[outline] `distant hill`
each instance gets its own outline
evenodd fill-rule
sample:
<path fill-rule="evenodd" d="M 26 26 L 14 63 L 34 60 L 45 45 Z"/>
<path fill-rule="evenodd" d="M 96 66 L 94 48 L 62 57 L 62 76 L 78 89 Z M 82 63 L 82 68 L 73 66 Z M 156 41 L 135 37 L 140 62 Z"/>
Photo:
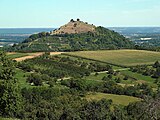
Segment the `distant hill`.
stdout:
<path fill-rule="evenodd" d="M 91 25 L 78 19 L 75 21 L 71 18 L 70 22 L 59 28 L 50 32 L 44 32 L 32 35 L 23 42 L 17 45 L 13 45 L 13 46 L 8 48 L 7 50 L 10 51 L 20 51 L 24 52 L 43 51 L 71 51 L 90 50 L 95 50 L 112 49 L 131 48 L 132 48 L 133 44 L 133 43 L 118 33 L 105 28 L 100 26 L 96 27 L 95 25 Z"/>

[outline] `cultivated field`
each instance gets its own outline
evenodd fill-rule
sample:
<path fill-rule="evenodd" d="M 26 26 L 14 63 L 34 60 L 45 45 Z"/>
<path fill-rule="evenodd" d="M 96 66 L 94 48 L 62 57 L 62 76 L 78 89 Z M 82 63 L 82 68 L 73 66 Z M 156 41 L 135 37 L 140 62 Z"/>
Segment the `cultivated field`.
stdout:
<path fill-rule="evenodd" d="M 103 50 L 99 51 L 87 51 L 73 52 L 67 53 L 67 54 L 75 56 L 83 57 L 86 58 L 100 61 L 113 64 L 125 66 L 131 66 L 142 65 L 147 64 L 147 65 L 155 63 L 155 61 L 159 60 L 160 62 L 160 52 L 147 51 L 143 50 Z"/>
<path fill-rule="evenodd" d="M 122 95 L 109 94 L 101 93 L 89 93 L 86 97 L 86 99 L 90 101 L 91 100 L 100 100 L 104 98 L 106 99 L 110 99 L 114 102 L 112 103 L 115 104 L 125 105 L 125 106 L 129 104 L 130 103 L 140 101 L 142 100 L 139 98 L 134 97 L 130 96 Z"/>

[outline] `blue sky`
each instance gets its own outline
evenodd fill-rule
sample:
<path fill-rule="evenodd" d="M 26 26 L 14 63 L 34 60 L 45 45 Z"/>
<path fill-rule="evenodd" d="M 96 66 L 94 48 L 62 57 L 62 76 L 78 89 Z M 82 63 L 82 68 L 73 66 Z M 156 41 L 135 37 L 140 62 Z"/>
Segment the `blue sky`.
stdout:
<path fill-rule="evenodd" d="M 74 19 L 79 18 L 84 21 L 88 22 L 92 24 L 108 27 L 115 26 L 113 27 L 128 26 L 134 26 L 132 27 L 141 26 L 160 26 L 160 0 L 0 0 L 0 28 L 28 28 L 51 27 L 53 28 L 58 27 L 66 23 L 72 18 Z"/>

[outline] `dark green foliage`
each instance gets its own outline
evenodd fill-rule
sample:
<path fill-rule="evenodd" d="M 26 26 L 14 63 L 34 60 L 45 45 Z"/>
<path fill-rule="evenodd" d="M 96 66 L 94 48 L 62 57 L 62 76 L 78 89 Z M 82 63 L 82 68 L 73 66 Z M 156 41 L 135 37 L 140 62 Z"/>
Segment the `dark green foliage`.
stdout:
<path fill-rule="evenodd" d="M 32 83 L 36 86 L 41 86 L 42 84 L 42 79 L 40 75 L 38 74 L 30 74 L 32 75 L 28 76 L 27 81 L 30 83 Z"/>
<path fill-rule="evenodd" d="M 155 81 L 156 84 L 159 84 L 160 82 L 160 78 L 157 78 Z"/>
<path fill-rule="evenodd" d="M 127 111 L 121 106 L 114 106 L 114 111 L 112 116 L 112 120 L 129 120 L 129 116 L 127 115 Z"/>
<path fill-rule="evenodd" d="M 107 76 L 109 77 L 107 78 L 112 79 L 112 75 L 111 74 Z"/>
<path fill-rule="evenodd" d="M 28 64 L 24 62 L 19 62 L 21 63 L 18 63 L 17 67 L 27 72 L 31 72 L 33 69 L 32 65 Z"/>
<path fill-rule="evenodd" d="M 160 65 L 159 61 L 156 61 L 154 65 L 152 66 L 155 68 L 156 68 L 160 67 Z"/>
<path fill-rule="evenodd" d="M 89 68 L 89 66 L 87 65 L 84 66 L 84 64 L 88 64 L 86 63 L 78 62 L 65 57 L 55 57 L 57 56 L 50 58 L 46 58 L 46 56 L 40 56 L 42 57 L 35 58 L 31 60 L 27 60 L 24 64 L 23 66 L 23 63 L 21 63 L 20 68 L 22 68 L 24 70 L 28 70 L 26 66 L 25 68 L 26 65 L 31 66 L 32 64 L 32 70 L 36 70 L 34 71 L 39 72 L 42 74 L 46 74 L 51 77 L 57 78 L 72 77 L 76 77 L 80 78 L 81 77 L 90 75 L 91 71 Z M 92 69 L 95 70 L 96 70 L 96 68 Z"/>
<path fill-rule="evenodd" d="M 120 83 L 121 81 L 121 77 L 120 79 L 119 77 L 115 79 L 116 83 Z"/>
<path fill-rule="evenodd" d="M 31 42 L 39 38 L 45 37 L 50 35 L 49 34 L 48 32 L 41 32 L 41 33 L 30 35 L 32 36 L 28 36 L 30 37 L 26 39 L 23 43 L 26 43 Z"/>
<path fill-rule="evenodd" d="M 150 96 L 153 96 L 153 89 L 147 84 L 143 84 L 145 83 L 141 84 L 140 84 L 137 86 L 138 88 L 143 90 L 142 93 L 143 94 Z"/>
<path fill-rule="evenodd" d="M 0 69 L 0 79 L 4 80 L 8 80 L 13 79 L 13 77 L 15 74 L 15 63 L 6 57 L 6 54 L 3 52 L 1 52 L 0 55 L 0 60 L 2 67 L 2 69 Z"/>
<path fill-rule="evenodd" d="M 112 68 L 108 70 L 108 74 L 114 74 L 114 70 Z"/>
<path fill-rule="evenodd" d="M 110 80 L 108 76 L 105 76 L 101 79 L 105 81 Z"/>
<path fill-rule="evenodd" d="M 155 78 L 159 78 L 160 76 L 160 67 L 159 67 L 157 68 L 156 69 L 156 70 L 154 74 L 154 76 Z"/>
<path fill-rule="evenodd" d="M 8 60 L 4 52 L 0 53 L 1 72 L 0 80 L 0 114 L 5 117 L 20 117 L 20 113 L 22 112 L 23 104 L 23 99 L 21 93 L 21 91 L 16 79 L 14 78 L 15 72 L 15 66 L 13 62 L 9 59 Z"/>
<path fill-rule="evenodd" d="M 96 72 L 95 75 L 96 76 L 100 75 Z"/>
<path fill-rule="evenodd" d="M 157 79 L 158 78 L 160 77 L 160 70 L 159 63 L 157 60 L 154 65 L 151 67 L 144 66 L 140 66 L 132 67 L 131 70 L 132 72 L 136 72 L 147 76 L 150 76 Z"/>
<path fill-rule="evenodd" d="M 126 87 L 125 90 L 125 94 L 132 96 L 135 96 L 137 91 L 136 87 L 132 86 L 128 86 L 130 87 Z"/>
<path fill-rule="evenodd" d="M 21 94 L 21 92 L 16 80 L 7 80 L 9 81 L 4 81 L 4 83 L 0 85 L 1 92 L 0 95 L 0 113 L 2 116 L 11 117 L 19 117 L 21 110 L 22 112 L 23 104 L 23 100 Z"/>
<path fill-rule="evenodd" d="M 138 120 L 159 120 L 160 118 L 160 99 L 158 98 L 145 98 L 143 102 L 132 103 L 127 106 L 126 108 L 129 116 L 133 119 Z"/>
<path fill-rule="evenodd" d="M 82 91 L 85 91 L 87 87 L 86 82 L 86 81 L 78 79 L 79 80 L 75 80 L 71 79 L 70 80 L 64 81 L 61 82 L 62 85 L 66 85 L 66 86 L 71 88 L 74 89 Z"/>
<path fill-rule="evenodd" d="M 126 76 L 125 75 L 124 80 L 128 80 L 129 78 L 130 77 Z"/>
<path fill-rule="evenodd" d="M 77 112 L 82 105 L 86 102 L 85 100 L 81 100 L 78 96 L 79 95 L 78 92 L 71 91 L 67 89 L 52 88 L 36 87 L 38 88 L 27 89 L 23 89 L 22 92 L 26 102 L 25 107 L 25 112 L 23 118 L 29 119 L 27 118 L 36 119 L 42 119 L 49 120 L 51 119 L 58 120 L 61 118 L 69 118 L 67 119 L 74 117 L 72 118 L 78 117 L 78 113 Z"/>
<path fill-rule="evenodd" d="M 88 103 L 82 107 L 80 111 L 80 115 L 81 119 L 86 120 L 101 120 L 105 119 L 110 120 L 111 118 L 111 112 L 110 108 L 112 103 L 112 100 L 109 100 L 103 99 L 99 101 L 98 102 L 94 101 Z"/>

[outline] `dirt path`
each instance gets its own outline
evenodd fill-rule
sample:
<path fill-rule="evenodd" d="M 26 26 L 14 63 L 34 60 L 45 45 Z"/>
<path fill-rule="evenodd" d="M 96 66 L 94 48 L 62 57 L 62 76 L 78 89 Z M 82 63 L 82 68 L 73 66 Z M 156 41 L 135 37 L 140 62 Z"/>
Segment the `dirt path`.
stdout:
<path fill-rule="evenodd" d="M 16 52 L 7 52 L 6 55 L 9 55 L 16 54 Z"/>
<path fill-rule="evenodd" d="M 60 55 L 61 54 L 65 52 L 50 52 L 50 55 Z"/>
<path fill-rule="evenodd" d="M 18 62 L 28 59 L 31 59 L 39 56 L 45 53 L 43 52 L 40 52 L 36 53 L 27 53 L 30 54 L 30 55 L 23 57 L 13 59 L 16 60 Z M 62 52 L 50 52 L 50 55 L 58 55 L 64 53 Z"/>
<path fill-rule="evenodd" d="M 13 59 L 16 60 L 18 62 L 28 59 L 31 59 L 39 56 L 43 54 L 44 54 L 44 52 L 41 52 L 37 53 L 29 53 L 32 54 L 24 57 L 17 58 Z"/>
<path fill-rule="evenodd" d="M 123 68 L 121 69 L 117 69 L 113 71 L 125 71 L 131 69 L 129 68 Z M 102 73 L 107 73 L 109 71 L 100 71 L 102 72 L 97 72 L 97 73 L 101 74 Z M 94 75 L 96 72 L 92 72 L 94 73 L 91 73 L 91 75 Z"/>

